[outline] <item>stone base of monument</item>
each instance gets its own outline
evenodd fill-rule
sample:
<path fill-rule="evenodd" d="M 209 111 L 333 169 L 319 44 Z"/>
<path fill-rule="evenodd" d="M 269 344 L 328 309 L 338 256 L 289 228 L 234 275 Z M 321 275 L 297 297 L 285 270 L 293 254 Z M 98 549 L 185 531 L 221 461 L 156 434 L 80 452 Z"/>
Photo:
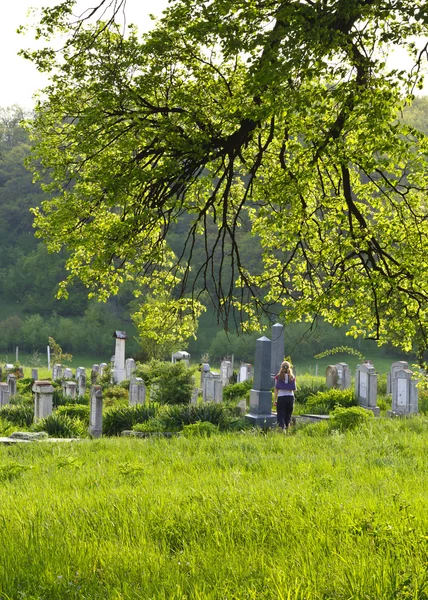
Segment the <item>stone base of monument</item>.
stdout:
<path fill-rule="evenodd" d="M 297 415 L 296 417 L 296 421 L 300 423 L 313 423 L 325 421 L 328 421 L 330 417 L 329 415 L 313 414 L 303 414 L 301 415 Z"/>
<path fill-rule="evenodd" d="M 366 409 L 367 410 L 371 410 L 369 411 L 373 412 L 374 416 L 380 416 L 380 408 L 376 406 L 377 407 L 371 407 L 363 406 L 361 407 Z"/>
<path fill-rule="evenodd" d="M 277 422 L 276 414 L 271 413 L 265 414 L 257 414 L 249 413 L 244 416 L 249 422 L 255 426 L 263 428 L 270 428 L 275 426 Z"/>

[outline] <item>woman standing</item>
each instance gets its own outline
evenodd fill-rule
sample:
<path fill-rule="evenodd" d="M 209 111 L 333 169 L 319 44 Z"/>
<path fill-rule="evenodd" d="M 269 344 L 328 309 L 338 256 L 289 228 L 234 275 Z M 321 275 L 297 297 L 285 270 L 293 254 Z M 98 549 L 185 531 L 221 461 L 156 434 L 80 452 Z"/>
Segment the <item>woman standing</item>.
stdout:
<path fill-rule="evenodd" d="M 275 384 L 274 397 L 277 408 L 277 420 L 278 426 L 282 428 L 285 433 L 287 431 L 290 423 L 294 405 L 294 390 L 296 390 L 296 380 L 293 374 L 291 364 L 287 361 L 283 361 L 280 370 L 275 379 Z"/>

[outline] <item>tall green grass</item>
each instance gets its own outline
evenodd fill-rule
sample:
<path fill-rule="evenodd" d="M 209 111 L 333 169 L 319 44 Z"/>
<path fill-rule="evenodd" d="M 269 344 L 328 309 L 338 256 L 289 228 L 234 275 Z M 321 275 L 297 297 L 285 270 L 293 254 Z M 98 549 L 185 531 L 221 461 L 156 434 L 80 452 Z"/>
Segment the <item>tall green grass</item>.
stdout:
<path fill-rule="evenodd" d="M 250 433 L 185 438 L 136 440 L 125 438 L 57 444 L 40 443 L 0 448 L 0 599 L 59 599 L 245 600 L 250 599 L 309 600 L 426 599 L 428 595 L 428 512 L 427 507 L 428 471 L 428 419 L 420 418 L 388 420 L 372 419 L 368 426 L 353 433 L 317 436 L 315 427 L 294 435 Z"/>

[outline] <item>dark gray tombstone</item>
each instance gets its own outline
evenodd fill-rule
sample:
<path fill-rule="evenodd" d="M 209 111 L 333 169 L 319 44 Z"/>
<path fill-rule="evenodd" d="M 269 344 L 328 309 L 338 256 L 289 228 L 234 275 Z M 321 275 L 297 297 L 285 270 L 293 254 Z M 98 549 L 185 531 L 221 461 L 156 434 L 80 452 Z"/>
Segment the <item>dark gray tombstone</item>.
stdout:
<path fill-rule="evenodd" d="M 101 386 L 97 385 L 93 385 L 91 388 L 90 409 L 90 416 L 89 433 L 92 437 L 97 438 L 101 437 L 102 433 L 102 417 L 103 407 L 102 394 L 102 390 Z"/>
<path fill-rule="evenodd" d="M 53 413 L 53 395 L 54 389 L 50 381 L 38 380 L 33 383 L 32 390 L 34 393 L 34 421 L 37 421 L 46 417 Z"/>
<path fill-rule="evenodd" d="M 281 323 L 277 323 L 272 326 L 271 333 L 271 373 L 272 377 L 276 376 L 280 370 L 281 363 L 284 361 L 285 345 L 285 336 L 284 327 Z"/>
<path fill-rule="evenodd" d="M 86 374 L 85 370 L 81 371 L 80 371 L 77 382 L 78 384 L 78 395 L 79 397 L 83 397 L 86 393 Z"/>
<path fill-rule="evenodd" d="M 262 427 L 272 427 L 276 422 L 276 415 L 272 413 L 272 400 L 271 353 L 271 342 L 267 337 L 263 336 L 256 341 L 256 349 L 253 388 L 250 392 L 250 409 L 246 417 L 252 424 Z"/>
<path fill-rule="evenodd" d="M 9 385 L 6 383 L 0 383 L 0 407 L 4 406 L 10 402 L 10 394 Z"/>
<path fill-rule="evenodd" d="M 31 371 L 31 378 L 34 380 L 38 380 L 38 369 L 34 368 Z"/>
<path fill-rule="evenodd" d="M 201 371 L 200 384 L 201 390 L 203 390 L 203 384 L 205 376 L 210 372 L 210 365 L 207 363 L 202 363 L 201 367 Z"/>
<path fill-rule="evenodd" d="M 16 395 L 17 391 L 17 379 L 16 375 L 9 373 L 7 376 L 7 383 L 9 387 L 10 397 L 11 398 Z"/>

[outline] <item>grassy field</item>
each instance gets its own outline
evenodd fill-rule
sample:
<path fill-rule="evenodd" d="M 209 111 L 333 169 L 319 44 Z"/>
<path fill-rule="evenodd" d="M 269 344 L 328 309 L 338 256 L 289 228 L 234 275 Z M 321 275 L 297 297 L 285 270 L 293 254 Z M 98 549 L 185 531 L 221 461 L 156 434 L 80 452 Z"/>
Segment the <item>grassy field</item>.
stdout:
<path fill-rule="evenodd" d="M 420 600 L 428 598 L 428 461 L 428 420 L 423 417 L 400 420 L 374 419 L 363 431 L 325 436 L 313 425 L 290 436 L 250 432 L 201 438 L 87 440 L 71 443 L 41 443 L 0 447 L 0 599 L 107 599 L 183 600 L 220 599 L 224 600 L 407 599 Z"/>

